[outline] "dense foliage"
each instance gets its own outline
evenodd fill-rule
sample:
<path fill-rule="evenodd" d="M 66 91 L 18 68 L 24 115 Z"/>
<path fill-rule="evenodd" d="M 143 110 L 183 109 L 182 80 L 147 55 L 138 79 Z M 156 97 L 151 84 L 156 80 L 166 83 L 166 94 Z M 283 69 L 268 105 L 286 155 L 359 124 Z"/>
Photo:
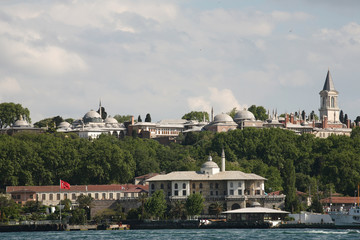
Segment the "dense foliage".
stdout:
<path fill-rule="evenodd" d="M 25 120 L 29 123 L 31 123 L 30 115 L 30 111 L 26 108 L 23 108 L 21 104 L 16 104 L 11 102 L 7 103 L 5 102 L 0 104 L 0 128 L 5 128 L 12 125 L 18 120 L 22 117 Z"/>
<path fill-rule="evenodd" d="M 153 140 L 129 137 L 118 139 L 112 136 L 103 135 L 98 139 L 91 141 L 79 138 L 72 134 L 37 134 L 23 133 L 12 136 L 0 135 L 0 187 L 3 191 L 7 185 L 46 185 L 57 184 L 60 178 L 66 180 L 72 184 L 99 184 L 122 183 L 130 182 L 134 177 L 151 172 L 166 172 L 188 170 L 199 170 L 209 154 L 213 155 L 213 160 L 219 164 L 222 147 L 226 154 L 226 170 L 239 170 L 258 174 L 268 179 L 265 186 L 267 192 L 279 190 L 293 191 L 295 181 L 295 189 L 305 192 L 327 191 L 331 189 L 344 194 L 352 196 L 360 179 L 360 128 L 355 128 L 351 137 L 343 136 L 331 136 L 325 139 L 316 138 L 312 135 L 306 134 L 299 136 L 290 131 L 279 129 L 248 129 L 215 134 L 210 132 L 191 133 L 180 137 L 182 144 L 173 144 L 169 146 L 164 146 Z"/>
<path fill-rule="evenodd" d="M 186 113 L 183 117 L 182 115 L 182 119 L 191 120 L 196 120 L 200 122 L 204 121 L 204 117 L 205 119 L 205 121 L 209 121 L 209 114 L 205 111 L 192 111 L 188 113 Z"/>

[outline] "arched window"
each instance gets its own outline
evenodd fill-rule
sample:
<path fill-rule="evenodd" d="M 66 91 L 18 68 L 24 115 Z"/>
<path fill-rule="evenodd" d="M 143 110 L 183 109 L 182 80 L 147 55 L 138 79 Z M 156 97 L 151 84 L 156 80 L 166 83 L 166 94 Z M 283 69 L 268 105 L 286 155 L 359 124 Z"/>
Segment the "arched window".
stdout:
<path fill-rule="evenodd" d="M 178 185 L 179 184 L 175 183 L 174 188 L 177 189 L 178 189 Z"/>
<path fill-rule="evenodd" d="M 336 106 L 333 105 L 335 104 L 335 100 L 334 97 L 331 97 L 331 106 L 332 108 Z"/>
<path fill-rule="evenodd" d="M 199 189 L 200 187 L 202 190 L 203 186 L 201 182 L 199 185 Z"/>
<path fill-rule="evenodd" d="M 154 190 L 155 189 L 155 185 L 153 184 L 151 184 L 151 189 Z"/>
<path fill-rule="evenodd" d="M 186 185 L 187 184 L 183 183 L 183 189 L 186 189 Z"/>
<path fill-rule="evenodd" d="M 230 182 L 230 188 L 233 188 L 233 182 Z"/>
<path fill-rule="evenodd" d="M 161 189 L 164 189 L 164 184 L 161 184 Z"/>

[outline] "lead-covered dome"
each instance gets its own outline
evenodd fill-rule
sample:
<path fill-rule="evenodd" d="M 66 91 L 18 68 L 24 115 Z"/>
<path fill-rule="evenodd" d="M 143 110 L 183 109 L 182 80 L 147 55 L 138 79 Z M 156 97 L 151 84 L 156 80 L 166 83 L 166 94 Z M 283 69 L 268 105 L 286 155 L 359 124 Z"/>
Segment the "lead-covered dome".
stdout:
<path fill-rule="evenodd" d="M 201 167 L 201 172 L 207 174 L 212 174 L 210 175 L 218 173 L 220 170 L 220 169 L 216 163 L 212 161 L 212 157 L 210 156 L 209 155 L 208 161 L 205 162 Z"/>
<path fill-rule="evenodd" d="M 118 122 L 115 118 L 111 117 L 109 117 L 105 119 L 105 123 L 110 123 L 111 124 L 118 123 Z"/>
<path fill-rule="evenodd" d="M 215 123 L 226 122 L 233 122 L 233 118 L 232 120 L 231 116 L 228 115 L 223 113 L 224 114 L 219 114 L 214 117 L 214 121 Z"/>
<path fill-rule="evenodd" d="M 65 129 L 70 127 L 70 123 L 69 123 L 65 121 L 64 121 L 60 123 L 58 127 L 58 128 L 62 128 Z"/>
<path fill-rule="evenodd" d="M 21 119 L 17 120 L 14 124 L 13 127 L 30 127 L 30 126 L 26 120 Z"/>
<path fill-rule="evenodd" d="M 252 120 L 256 120 L 254 114 L 251 112 L 247 110 L 242 110 L 238 111 L 235 115 L 234 119 L 235 121 Z"/>
<path fill-rule="evenodd" d="M 84 115 L 83 119 L 84 123 L 95 122 L 102 122 L 102 119 L 99 113 L 93 110 L 92 110 L 88 112 Z"/>

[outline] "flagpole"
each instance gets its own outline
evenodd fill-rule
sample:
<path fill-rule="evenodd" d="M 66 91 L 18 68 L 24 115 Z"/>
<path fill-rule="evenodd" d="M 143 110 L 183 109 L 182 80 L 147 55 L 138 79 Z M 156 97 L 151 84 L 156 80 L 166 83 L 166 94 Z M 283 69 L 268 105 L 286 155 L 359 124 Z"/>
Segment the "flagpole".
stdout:
<path fill-rule="evenodd" d="M 61 180 L 60 178 L 59 188 L 60 200 L 59 204 L 60 210 L 60 225 L 61 223 Z"/>

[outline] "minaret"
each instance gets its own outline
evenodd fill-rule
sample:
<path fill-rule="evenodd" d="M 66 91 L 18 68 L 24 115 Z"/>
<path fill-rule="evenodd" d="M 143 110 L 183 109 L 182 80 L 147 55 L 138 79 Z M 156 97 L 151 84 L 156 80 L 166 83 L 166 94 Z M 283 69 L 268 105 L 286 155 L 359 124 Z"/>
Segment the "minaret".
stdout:
<path fill-rule="evenodd" d="M 223 148 L 222 147 L 221 162 L 221 172 L 225 172 L 225 153 Z"/>
<path fill-rule="evenodd" d="M 212 123 L 214 120 L 214 115 L 213 108 L 212 106 L 211 113 L 211 119 L 210 119 Z"/>
<path fill-rule="evenodd" d="M 102 119 L 102 112 L 101 101 L 101 97 L 99 100 L 99 113 Z"/>
<path fill-rule="evenodd" d="M 319 110 L 320 114 L 320 119 L 323 119 L 324 116 L 327 116 L 328 121 L 334 123 L 339 122 L 339 114 L 340 110 L 338 106 L 338 91 L 335 90 L 334 84 L 329 70 L 328 70 L 326 78 L 323 89 L 319 94 L 320 94 L 320 106 Z"/>

